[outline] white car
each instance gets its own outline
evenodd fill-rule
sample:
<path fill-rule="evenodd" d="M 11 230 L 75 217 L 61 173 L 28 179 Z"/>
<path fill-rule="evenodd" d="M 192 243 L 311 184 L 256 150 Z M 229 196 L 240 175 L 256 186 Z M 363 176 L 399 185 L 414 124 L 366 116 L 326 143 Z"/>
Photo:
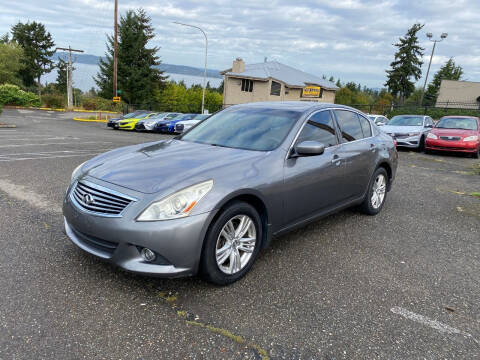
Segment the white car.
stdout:
<path fill-rule="evenodd" d="M 370 114 L 368 114 L 368 117 L 378 126 L 382 126 L 387 124 L 389 120 L 388 118 L 382 115 Z"/>
<path fill-rule="evenodd" d="M 190 120 L 181 121 L 176 124 L 175 127 L 175 133 L 182 133 L 188 130 L 192 127 L 210 116 L 210 114 L 199 114 Z"/>
<path fill-rule="evenodd" d="M 175 117 L 181 114 L 182 113 L 160 113 L 156 115 L 142 121 L 140 121 L 136 124 L 135 129 L 138 130 L 143 130 L 152 131 L 157 123 L 157 122 L 167 120 L 173 119 Z"/>
<path fill-rule="evenodd" d="M 394 138 L 397 142 L 397 146 L 402 147 L 414 148 L 420 151 L 424 150 L 425 138 L 434 125 L 434 121 L 431 117 L 424 115 L 397 115 L 390 120 L 387 125 L 382 126 L 381 130 Z"/>

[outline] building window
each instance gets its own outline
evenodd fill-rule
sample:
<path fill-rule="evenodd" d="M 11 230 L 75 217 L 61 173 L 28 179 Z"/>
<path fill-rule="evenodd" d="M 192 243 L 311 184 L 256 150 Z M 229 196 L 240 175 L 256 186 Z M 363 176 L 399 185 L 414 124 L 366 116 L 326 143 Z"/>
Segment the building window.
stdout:
<path fill-rule="evenodd" d="M 252 92 L 253 90 L 253 80 L 246 79 L 242 79 L 241 90 L 241 91 L 248 92 Z"/>
<path fill-rule="evenodd" d="M 270 93 L 271 95 L 280 96 L 281 90 L 281 84 L 275 81 L 272 81 L 271 86 L 271 91 Z"/>

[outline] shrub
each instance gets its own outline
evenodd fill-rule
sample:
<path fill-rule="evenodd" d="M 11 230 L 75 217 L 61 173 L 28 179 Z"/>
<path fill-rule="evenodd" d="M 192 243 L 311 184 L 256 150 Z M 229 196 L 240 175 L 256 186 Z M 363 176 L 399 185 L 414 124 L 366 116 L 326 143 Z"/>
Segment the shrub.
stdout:
<path fill-rule="evenodd" d="M 45 107 L 58 109 L 59 108 L 64 108 L 65 106 L 65 98 L 63 95 L 57 94 L 44 94 L 46 95 L 42 95 L 41 101 Z"/>
<path fill-rule="evenodd" d="M 110 100 L 105 99 L 100 97 L 87 97 L 89 98 L 84 98 L 82 102 L 82 105 L 85 110 L 96 110 L 113 111 L 117 111 L 121 112 L 122 111 L 122 107 L 121 103 L 114 103 Z"/>
<path fill-rule="evenodd" d="M 38 95 L 28 92 L 21 90 L 18 86 L 10 84 L 4 84 L 0 86 L 0 104 L 8 105 L 27 106 L 31 106 L 36 107 L 40 106 L 40 100 Z"/>

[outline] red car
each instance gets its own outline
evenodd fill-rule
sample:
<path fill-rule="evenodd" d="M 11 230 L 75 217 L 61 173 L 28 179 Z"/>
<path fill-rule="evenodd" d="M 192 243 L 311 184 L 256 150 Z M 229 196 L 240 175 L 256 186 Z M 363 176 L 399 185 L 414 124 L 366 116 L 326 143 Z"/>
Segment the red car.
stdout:
<path fill-rule="evenodd" d="M 425 151 L 446 151 L 470 153 L 476 158 L 479 158 L 480 146 L 480 121 L 478 117 L 462 116 L 446 116 L 441 118 L 439 122 L 436 125 L 428 134 L 425 141 Z"/>

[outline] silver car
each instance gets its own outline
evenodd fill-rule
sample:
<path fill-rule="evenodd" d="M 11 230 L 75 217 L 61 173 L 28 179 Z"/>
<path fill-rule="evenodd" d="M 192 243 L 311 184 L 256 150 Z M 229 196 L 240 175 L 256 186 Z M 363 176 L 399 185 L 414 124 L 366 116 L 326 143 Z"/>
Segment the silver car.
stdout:
<path fill-rule="evenodd" d="M 381 130 L 394 138 L 397 142 L 397 146 L 417 149 L 421 151 L 424 149 L 425 141 L 427 135 L 434 125 L 433 119 L 429 116 L 417 115 L 399 115 L 391 118 L 387 124 L 381 127 Z"/>
<path fill-rule="evenodd" d="M 175 133 L 181 133 L 185 132 L 197 124 L 204 120 L 210 116 L 212 115 L 208 114 L 198 114 L 192 119 L 178 122 L 175 126 Z"/>
<path fill-rule="evenodd" d="M 177 138 L 124 147 L 100 155 L 82 164 L 73 172 L 63 205 L 65 232 L 72 242 L 82 249 L 129 271 L 155 276 L 172 277 L 200 274 L 208 281 L 224 285 L 238 280 L 250 270 L 260 251 L 268 246 L 272 238 L 342 209 L 356 205 L 367 214 L 374 215 L 381 211 L 397 170 L 397 154 L 392 138 L 381 132 L 363 113 L 346 106 L 308 102 L 266 102 L 231 106 L 215 114 Z"/>
<path fill-rule="evenodd" d="M 383 115 L 369 114 L 368 113 L 368 117 L 378 126 L 382 126 L 387 124 L 389 120 L 388 118 Z"/>

